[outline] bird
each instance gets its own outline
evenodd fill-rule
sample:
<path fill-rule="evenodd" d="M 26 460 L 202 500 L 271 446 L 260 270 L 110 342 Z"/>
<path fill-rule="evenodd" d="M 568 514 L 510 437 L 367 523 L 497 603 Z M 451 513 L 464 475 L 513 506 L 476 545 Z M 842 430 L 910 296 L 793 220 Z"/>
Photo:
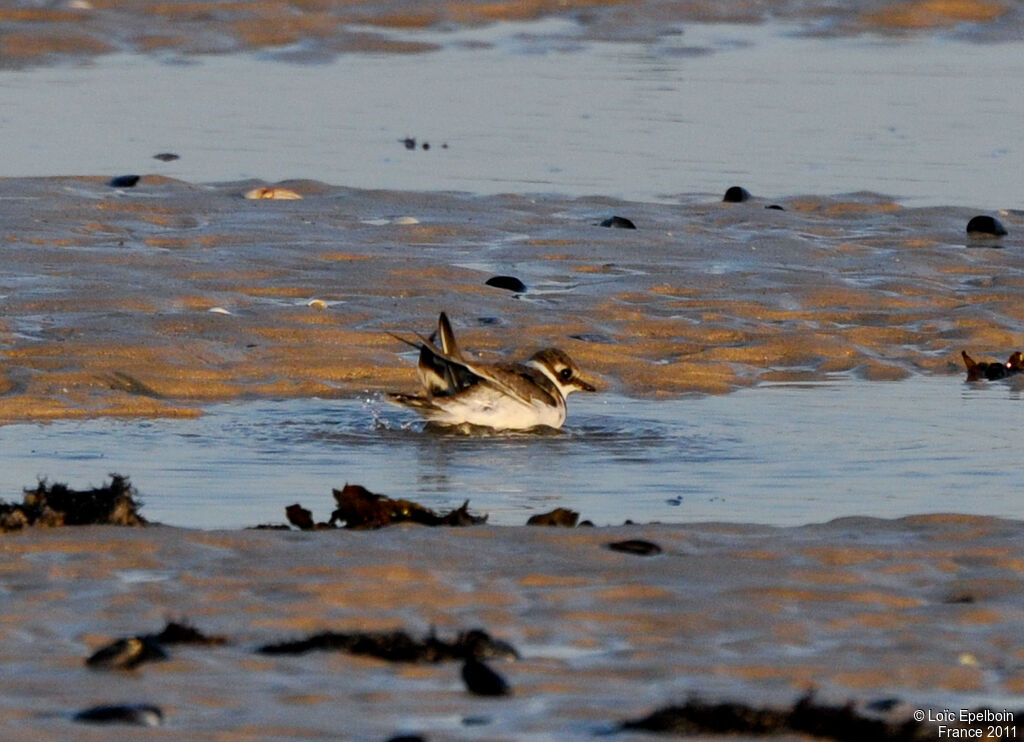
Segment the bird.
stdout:
<path fill-rule="evenodd" d="M 393 334 L 396 339 L 419 349 L 418 375 L 423 391 L 421 395 L 389 393 L 389 400 L 416 411 L 430 422 L 446 426 L 477 426 L 500 430 L 524 430 L 543 427 L 559 429 L 566 420 L 566 397 L 576 391 L 595 392 L 595 387 L 581 377 L 579 368 L 564 350 L 553 347 L 538 351 L 525 361 L 508 363 L 479 363 L 467 359 L 459 347 L 447 315 L 441 311 L 438 321 L 438 331 L 429 339 L 417 334 L 418 341 L 412 341 Z M 435 336 L 441 347 L 434 344 Z"/>
<path fill-rule="evenodd" d="M 966 352 L 962 350 L 961 354 L 967 370 L 967 381 L 975 381 L 983 379 L 992 380 L 1002 379 L 1012 375 L 1024 372 L 1024 355 L 1019 350 L 1012 353 L 1006 363 L 975 361 Z"/>

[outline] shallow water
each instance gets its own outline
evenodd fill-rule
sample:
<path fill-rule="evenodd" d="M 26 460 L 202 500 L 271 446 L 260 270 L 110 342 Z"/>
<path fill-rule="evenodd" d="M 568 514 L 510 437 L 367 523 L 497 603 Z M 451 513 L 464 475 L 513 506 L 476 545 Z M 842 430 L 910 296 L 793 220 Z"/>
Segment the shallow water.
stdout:
<path fill-rule="evenodd" d="M 100 483 L 107 472 L 127 473 L 139 489 L 146 517 L 172 525 L 234 528 L 284 520 L 284 508 L 297 500 L 325 521 L 332 510 L 331 488 L 354 482 L 381 493 L 410 498 L 436 509 L 450 509 L 469 499 L 472 511 L 488 513 L 493 524 L 522 524 L 530 514 L 558 507 L 570 507 L 596 523 L 723 521 L 796 526 L 855 514 L 891 518 L 914 513 L 955 512 L 1024 518 L 1018 493 L 1019 449 L 1013 435 L 1023 401 L 1019 389 L 1003 384 L 965 385 L 956 377 L 931 377 L 896 383 L 839 380 L 830 383 L 765 385 L 728 395 L 652 402 L 609 395 L 572 397 L 569 423 L 561 433 L 472 436 L 431 432 L 404 410 L 381 401 L 309 400 L 214 405 L 202 419 L 65 422 L 0 427 L 0 444 L 5 452 L 5 495 L 40 476 L 81 486 Z"/>
<path fill-rule="evenodd" d="M 287 64 L 287 49 L 268 54 L 192 57 L 189 64 L 169 64 L 148 56 L 116 55 L 98 58 L 86 66 L 0 72 L 6 152 L 2 174 L 12 176 L 154 172 L 194 182 L 257 179 L 311 178 L 338 185 L 395 190 L 460 190 L 478 193 L 547 192 L 652 201 L 683 193 L 720 193 L 737 183 L 766 198 L 872 190 L 887 193 L 914 205 L 1017 206 L 1024 153 L 1016 137 L 1024 101 L 1013 93 L 1024 74 L 1022 43 L 980 44 L 941 38 L 811 38 L 792 35 L 799 26 L 688 24 L 678 33 L 642 43 L 565 40 L 576 25 L 557 19 L 444 32 L 429 30 L 394 32 L 397 38 L 442 46 L 432 53 L 348 55 L 320 63 Z M 407 136 L 432 144 L 430 151 L 407 151 L 399 141 Z M 164 164 L 151 157 L 169 149 L 182 159 Z"/>

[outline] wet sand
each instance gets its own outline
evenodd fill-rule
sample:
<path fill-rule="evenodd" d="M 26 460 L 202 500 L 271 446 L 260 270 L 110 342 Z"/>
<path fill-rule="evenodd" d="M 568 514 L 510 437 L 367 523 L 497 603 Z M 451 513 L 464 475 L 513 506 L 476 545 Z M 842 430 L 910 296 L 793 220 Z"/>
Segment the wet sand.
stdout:
<path fill-rule="evenodd" d="M 562 16 L 578 22 L 579 29 L 551 36 L 551 44 L 588 40 L 649 41 L 677 33 L 683 23 L 758 23 L 777 19 L 800 24 L 804 33 L 827 36 L 872 33 L 894 34 L 937 33 L 982 41 L 1019 40 L 1024 16 L 1019 5 L 1001 0 L 916 0 L 912 2 L 882 2 L 867 0 L 838 4 L 819 0 L 731 3 L 697 1 L 682 3 L 654 0 L 642 3 L 602 0 L 467 1 L 423 0 L 412 5 L 400 0 L 355 1 L 329 0 L 263 0 L 259 3 L 182 0 L 146 0 L 126 6 L 113 0 L 67 0 L 42 7 L 31 5 L 0 10 L 0 64 L 14 69 L 117 52 L 151 54 L 184 61 L 193 55 L 261 51 L 293 61 L 321 61 L 346 53 L 425 53 L 438 49 L 437 43 L 397 38 L 393 32 L 429 28 L 448 29 L 507 21 L 529 21 Z"/>
<path fill-rule="evenodd" d="M 859 705 L 894 697 L 896 719 L 921 710 L 1024 707 L 1020 647 L 1022 523 L 967 515 L 929 516 L 889 520 L 855 518 L 796 528 L 713 524 L 554 529 L 485 526 L 458 530 L 402 527 L 367 533 L 88 528 L 36 529 L 4 535 L 0 735 L 5 739 L 138 739 L 138 729 L 75 724 L 73 713 L 100 703 L 153 703 L 164 709 L 165 726 L 146 737 L 222 740 L 384 739 L 404 731 L 434 740 L 583 739 L 688 696 L 784 706 L 812 688 L 824 701 Z M 882 194 L 759 196 L 749 203 L 723 205 L 720 194 L 677 193 L 655 203 L 588 197 L 363 191 L 310 180 L 281 183 L 303 199 L 252 202 L 241 195 L 264 182 L 192 183 L 145 174 L 134 189 L 111 189 L 108 175 L 0 179 L 6 226 L 0 294 L 0 423 L 105 416 L 193 416 L 212 401 L 351 396 L 367 391 L 415 389 L 414 355 L 388 333 L 430 332 L 439 310 L 450 313 L 464 346 L 486 360 L 558 343 L 606 390 L 644 398 L 724 393 L 764 381 L 819 380 L 842 374 L 877 380 L 942 374 L 959 384 L 961 348 L 990 359 L 1020 347 L 1022 274 L 1016 260 L 1024 218 L 1014 202 L 912 209 Z M 989 0 L 829 3 L 417 3 L 258 2 L 140 2 L 127 9 L 106 0 L 0 10 L 0 59 L 5 67 L 22 68 L 128 51 L 184 63 L 197 53 L 255 52 L 286 61 L 315 62 L 354 52 L 420 54 L 439 48 L 399 32 L 561 16 L 579 22 L 544 39 L 548 46 L 600 39 L 651 41 L 691 21 L 756 23 L 782 17 L 810 35 L 925 34 L 987 42 L 1020 38 L 1022 8 Z M 511 699 L 480 700 L 466 694 L 455 664 L 412 666 L 326 653 L 284 658 L 255 654 L 257 646 L 322 631 L 403 629 L 421 636 L 433 627 L 443 636 L 478 626 L 518 647 L 522 660 L 498 667 L 515 689 Z M 231 638 L 228 646 L 175 648 L 168 661 L 124 673 L 87 670 L 83 659 L 116 637 L 155 632 L 170 618 Z M 1011 233 L 1000 240 L 967 237 L 964 225 L 979 212 L 997 215 Z M 623 538 L 649 538 L 664 549 L 654 558 L 611 552 L 602 545 Z M 484 285 L 493 274 L 515 275 L 528 286 L 521 296 Z M 637 231 L 597 227 L 612 214 L 634 220 Z"/>
<path fill-rule="evenodd" d="M 1011 234 L 1001 238 L 970 237 L 964 227 L 977 210 L 968 208 L 907 208 L 881 195 L 813 196 L 728 204 L 715 197 L 678 195 L 678 203 L 630 203 L 604 198 L 361 191 L 304 180 L 283 184 L 303 196 L 300 201 L 245 200 L 253 181 L 203 186 L 146 175 L 134 189 L 115 189 L 98 177 L 0 180 L 7 227 L 4 255 L 0 421 L 106 415 L 195 415 L 204 403 L 238 398 L 351 396 L 367 390 L 415 390 L 414 357 L 388 333 L 432 332 L 439 310 L 450 314 L 463 345 L 484 360 L 529 353 L 546 345 L 562 345 L 602 388 L 639 396 L 720 393 L 766 380 L 821 379 L 840 372 L 878 380 L 961 372 L 960 349 L 982 356 L 1003 355 L 1018 347 L 1024 281 L 1015 260 L 1024 214 L 1012 210 L 998 215 Z M 484 284 L 493 275 L 515 275 L 529 287 L 520 295 Z M 614 214 L 633 219 L 638 230 L 601 228 L 598 222 Z"/>
<path fill-rule="evenodd" d="M 1019 708 L 1024 686 L 1019 643 L 1024 587 L 1024 527 L 1022 523 L 967 516 L 928 516 L 889 521 L 856 518 L 797 528 L 708 524 L 565 529 L 480 526 L 458 529 L 398 527 L 376 532 L 206 532 L 159 527 L 40 529 L 3 536 L 3 585 L 9 601 L 0 621 L 6 669 L 0 684 L 0 727 L 3 739 L 139 739 L 132 727 L 92 727 L 70 721 L 71 712 L 100 703 L 152 703 L 164 709 L 165 726 L 146 737 L 206 740 L 385 739 L 400 732 L 418 732 L 430 740 L 589 739 L 617 722 L 693 696 L 773 706 L 789 704 L 811 688 L 824 703 L 898 700 L 890 715 L 907 719 L 914 709 Z M 322 632 L 402 629 L 421 637 L 433 627 L 444 640 L 475 626 L 515 646 L 522 658 L 516 662 L 492 662 L 515 690 L 512 698 L 480 699 L 466 693 L 455 663 L 407 665 L 325 651 L 285 657 L 256 654 L 256 647 Z M 168 648 L 170 659 L 123 672 L 86 669 L 85 658 L 117 637 L 156 632 L 170 619 L 185 619 L 207 635 L 226 635 L 228 646 Z M 632 537 L 660 544 L 663 553 L 649 558 L 607 550 L 603 545 Z M 614 740 L 651 739 L 639 733 L 620 733 Z"/>

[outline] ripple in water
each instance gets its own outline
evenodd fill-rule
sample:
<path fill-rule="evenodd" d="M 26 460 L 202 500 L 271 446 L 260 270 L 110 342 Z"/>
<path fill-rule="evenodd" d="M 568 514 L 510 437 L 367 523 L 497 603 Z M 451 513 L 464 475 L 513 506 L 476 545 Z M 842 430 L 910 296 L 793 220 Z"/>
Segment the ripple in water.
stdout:
<path fill-rule="evenodd" d="M 141 493 L 146 517 L 168 524 L 209 527 L 239 527 L 284 520 L 284 508 L 297 500 L 325 519 L 332 509 L 331 489 L 355 482 L 381 493 L 410 498 L 437 509 L 456 507 L 468 498 L 473 511 L 490 513 L 492 524 L 522 524 L 533 512 L 568 506 L 597 523 L 707 520 L 797 525 L 851 515 L 892 517 L 921 512 L 958 511 L 1018 518 L 1024 516 L 1016 491 L 1020 459 L 1012 437 L 995 432 L 1015 429 L 1021 392 L 1006 384 L 964 385 L 958 377 L 935 377 L 895 383 L 844 380 L 818 385 L 768 385 L 724 396 L 654 401 L 603 395 L 571 399 L 569 423 L 562 431 L 469 435 L 433 430 L 413 415 L 376 397 L 359 400 L 303 400 L 223 404 L 197 420 L 89 421 L 0 427 L 7 473 L 4 496 L 12 498 L 39 476 L 80 486 L 100 483 L 109 472 L 129 474 Z"/>

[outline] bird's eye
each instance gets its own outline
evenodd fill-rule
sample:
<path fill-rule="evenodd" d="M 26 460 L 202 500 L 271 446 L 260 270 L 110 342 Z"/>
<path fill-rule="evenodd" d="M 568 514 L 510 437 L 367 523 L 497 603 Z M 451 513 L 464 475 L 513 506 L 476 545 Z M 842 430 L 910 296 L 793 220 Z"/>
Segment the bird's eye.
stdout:
<path fill-rule="evenodd" d="M 573 373 L 571 368 L 563 368 L 558 374 L 560 379 L 564 381 L 568 381 L 573 377 Z"/>

